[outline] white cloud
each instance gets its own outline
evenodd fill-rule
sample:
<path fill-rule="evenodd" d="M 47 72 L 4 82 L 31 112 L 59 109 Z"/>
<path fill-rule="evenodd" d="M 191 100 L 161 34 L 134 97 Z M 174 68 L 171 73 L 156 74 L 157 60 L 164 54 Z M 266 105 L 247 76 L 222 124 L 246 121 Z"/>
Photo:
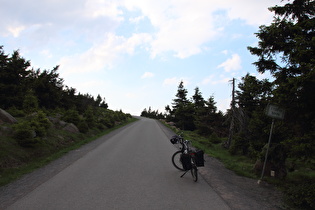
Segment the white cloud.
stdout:
<path fill-rule="evenodd" d="M 170 85 L 178 85 L 180 81 L 181 80 L 176 77 L 172 77 L 174 78 L 168 78 L 164 80 L 163 85 L 167 85 L 165 86 Z"/>
<path fill-rule="evenodd" d="M 221 99 L 216 99 L 217 104 L 216 105 L 218 109 L 219 110 L 223 112 L 223 113 L 227 112 L 225 111 L 230 108 L 231 98 L 225 98 Z"/>
<path fill-rule="evenodd" d="M 240 19 L 245 20 L 246 23 L 252 25 L 257 26 L 268 23 L 273 20 L 272 19 L 273 15 L 268 9 L 268 8 L 273 6 L 276 4 L 280 5 L 280 1 L 275 2 L 274 0 L 255 1 L 249 0 L 240 0 L 236 1 L 234 0 L 230 0 L 228 1 L 223 1 L 221 2 L 225 4 L 225 8 L 227 9 L 228 13 L 228 17 L 231 19 Z"/>
<path fill-rule="evenodd" d="M 7 29 L 11 35 L 15 38 L 19 37 L 20 33 L 25 29 L 25 26 L 19 26 L 13 27 L 15 26 L 9 26 Z"/>
<path fill-rule="evenodd" d="M 227 84 L 229 82 L 230 78 L 220 76 L 219 79 L 216 79 L 215 75 L 209 75 L 209 76 L 203 79 L 201 83 L 203 85 L 211 84 L 212 85 L 223 84 Z"/>
<path fill-rule="evenodd" d="M 266 72 L 262 74 L 262 73 L 257 72 L 250 74 L 252 75 L 256 77 L 256 78 L 260 80 L 267 79 L 270 81 L 273 81 L 274 79 L 271 75 L 269 71 L 266 71 Z"/>
<path fill-rule="evenodd" d="M 90 44 L 95 44 L 96 39 L 101 40 L 104 34 L 111 32 L 119 27 L 120 24 L 126 21 L 125 10 L 134 11 L 141 14 L 136 17 L 131 17 L 127 19 L 132 22 L 138 22 L 146 17 L 155 29 L 155 33 L 151 35 L 150 46 L 150 51 L 153 58 L 166 52 L 172 52 L 175 57 L 184 58 L 200 53 L 205 49 L 205 45 L 224 32 L 222 26 L 218 26 L 215 12 L 220 11 L 224 11 L 225 16 L 231 20 L 239 19 L 243 20 L 247 23 L 255 26 L 269 22 L 272 18 L 272 13 L 266 9 L 275 4 L 273 0 L 256 1 L 248 0 L 195 0 L 197 1 L 185 0 L 115 0 L 108 1 L 100 0 L 92 0 L 62 1 L 60 0 L 39 2 L 32 0 L 26 2 L 15 0 L 10 1 L 5 1 L 0 10 L 3 16 L 0 25 L 3 34 L 11 34 L 15 37 L 19 36 L 22 31 L 34 25 L 41 25 L 40 31 L 47 33 L 40 36 L 44 36 L 58 38 L 61 29 L 71 30 L 76 37 L 85 37 Z M 38 31 L 33 31 L 35 38 Z M 36 13 L 25 12 L 27 11 L 36 11 Z M 60 42 L 56 44 L 64 45 Z M 15 7 L 18 3 L 19 7 Z"/>
<path fill-rule="evenodd" d="M 61 66 L 64 70 L 66 74 L 72 73 L 89 72 L 98 71 L 102 69 L 111 68 L 116 64 L 114 63 L 122 58 L 122 55 L 127 54 L 132 55 L 137 47 L 150 40 L 150 36 L 146 34 L 135 34 L 127 39 L 121 36 L 117 36 L 109 32 L 106 37 L 102 43 L 96 43 L 88 50 L 80 54 L 68 56 L 63 57 L 59 62 Z"/>
<path fill-rule="evenodd" d="M 225 55 L 229 54 L 228 53 L 228 50 L 224 50 L 221 52 Z"/>
<path fill-rule="evenodd" d="M 43 50 L 39 53 L 48 58 L 52 58 L 53 56 L 50 50 L 47 49 Z"/>
<path fill-rule="evenodd" d="M 151 72 L 145 72 L 141 77 L 141 79 L 150 78 L 154 77 L 154 74 Z"/>
<path fill-rule="evenodd" d="M 138 23 L 146 17 L 142 15 L 143 16 L 139 16 L 134 18 L 129 18 L 129 21 L 132 23 Z"/>
<path fill-rule="evenodd" d="M 130 92 L 129 92 L 125 94 L 125 97 L 129 99 L 133 99 L 137 98 L 137 94 Z"/>
<path fill-rule="evenodd" d="M 123 4 L 127 9 L 132 11 L 139 10 L 148 18 L 157 31 L 151 45 L 151 55 L 153 58 L 166 52 L 174 52 L 174 56 L 181 58 L 185 58 L 200 53 L 204 49 L 203 45 L 217 37 L 224 30 L 221 26 L 217 26 L 217 20 L 214 14 L 217 11 L 226 11 L 227 17 L 231 20 L 239 19 L 243 20 L 248 24 L 257 26 L 269 22 L 273 16 L 267 8 L 274 5 L 274 1 L 272 0 L 261 1 L 243 0 L 238 1 L 232 0 L 198 0 L 194 1 L 186 0 L 163 0 L 157 1 L 129 0 L 125 0 Z"/>
<path fill-rule="evenodd" d="M 170 78 L 166 78 L 163 83 L 163 86 L 173 85 L 177 85 L 177 86 L 179 85 L 181 81 L 183 81 L 183 85 L 185 86 L 190 84 L 190 82 L 188 78 L 181 78 L 174 77 Z"/>
<path fill-rule="evenodd" d="M 239 55 L 238 54 L 234 54 L 233 53 L 232 58 L 227 59 L 226 61 L 219 65 L 218 64 L 218 68 L 225 68 L 223 69 L 227 72 L 235 71 L 238 70 L 242 68 L 241 63 L 241 59 Z"/>
<path fill-rule="evenodd" d="M 101 17 L 103 16 L 112 18 L 118 21 L 123 21 L 124 19 L 122 15 L 123 15 L 123 11 L 120 9 L 119 8 L 119 1 L 113 1 L 95 0 L 86 0 L 84 9 L 85 11 L 84 15 L 85 14 L 88 17 L 96 18 Z"/>
<path fill-rule="evenodd" d="M 201 84 L 205 85 L 211 83 L 212 79 L 213 81 L 214 75 L 211 75 L 207 77 L 202 80 Z"/>

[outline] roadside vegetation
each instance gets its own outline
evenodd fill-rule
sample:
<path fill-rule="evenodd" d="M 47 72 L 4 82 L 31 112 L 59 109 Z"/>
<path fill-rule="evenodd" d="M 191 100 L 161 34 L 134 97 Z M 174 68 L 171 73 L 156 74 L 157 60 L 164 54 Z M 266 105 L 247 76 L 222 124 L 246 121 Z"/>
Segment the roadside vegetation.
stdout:
<path fill-rule="evenodd" d="M 267 79 L 259 79 L 253 75 L 247 74 L 242 77 L 237 86 L 233 86 L 231 106 L 226 113 L 218 112 L 214 96 L 211 96 L 205 100 L 197 86 L 191 98 L 187 98 L 188 91 L 184 88 L 184 83 L 180 82 L 176 96 L 171 105 L 165 106 L 165 113 L 159 113 L 150 107 L 143 110 L 142 116 L 163 120 L 170 126 L 184 131 L 184 137 L 193 141 L 195 146 L 205 150 L 208 154 L 221 160 L 226 167 L 241 175 L 259 179 L 263 168 L 272 119 L 264 113 L 268 105 L 275 105 L 286 111 L 283 119 L 276 119 L 274 125 L 267 161 L 266 168 L 263 180 L 274 184 L 284 191 L 287 203 L 291 208 L 304 209 L 315 209 L 315 203 L 315 140 L 315 72 L 314 68 L 315 60 L 315 0 L 296 0 L 287 2 L 284 6 L 276 6 L 268 9 L 275 14 L 273 22 L 268 26 L 262 25 L 256 35 L 259 40 L 257 47 L 248 47 L 249 52 L 259 58 L 254 64 L 259 73 L 269 73 L 273 77 L 271 82 Z"/>
<path fill-rule="evenodd" d="M 136 121 L 138 119 L 128 117 L 127 119 L 118 123 L 113 127 L 105 129 L 94 129 L 86 133 L 73 133 L 61 129 L 49 128 L 48 133 L 44 139 L 38 141 L 31 146 L 26 147 L 19 145 L 15 138 L 11 136 L 1 136 L 0 141 L 1 146 L 0 153 L 0 186 L 5 185 L 19 178 L 23 175 L 31 172 L 38 168 L 45 166 L 52 161 L 57 159 L 70 151 L 74 150 L 104 135 L 129 123 Z"/>
<path fill-rule="evenodd" d="M 30 62 L 21 57 L 18 51 L 14 51 L 11 55 L 5 53 L 0 45 L 0 186 L 4 185 L 16 179 L 22 175 L 42 166 L 59 157 L 63 154 L 121 126 L 136 120 L 129 114 L 123 113 L 122 110 L 116 111 L 110 110 L 104 98 L 99 95 L 95 98 L 88 94 L 77 93 L 76 89 L 65 85 L 63 79 L 58 76 L 58 65 L 51 70 L 32 69 Z"/>

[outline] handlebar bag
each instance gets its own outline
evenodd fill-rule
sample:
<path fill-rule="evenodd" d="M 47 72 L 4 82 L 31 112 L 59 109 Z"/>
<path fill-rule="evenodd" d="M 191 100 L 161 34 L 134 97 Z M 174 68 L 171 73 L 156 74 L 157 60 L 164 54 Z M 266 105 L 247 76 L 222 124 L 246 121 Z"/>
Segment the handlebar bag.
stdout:
<path fill-rule="evenodd" d="M 170 140 L 172 144 L 176 144 L 179 143 L 179 139 L 180 137 L 176 135 L 172 136 L 172 138 Z"/>
<path fill-rule="evenodd" d="M 191 160 L 191 156 L 188 154 L 181 154 L 180 160 L 183 166 L 183 169 L 186 170 L 186 171 L 191 169 L 192 167 Z"/>

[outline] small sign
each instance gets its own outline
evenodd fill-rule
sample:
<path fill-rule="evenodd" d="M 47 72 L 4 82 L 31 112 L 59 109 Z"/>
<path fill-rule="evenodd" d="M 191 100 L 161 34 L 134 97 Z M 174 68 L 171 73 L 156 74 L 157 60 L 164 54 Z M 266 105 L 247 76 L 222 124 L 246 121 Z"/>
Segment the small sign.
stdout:
<path fill-rule="evenodd" d="M 274 105 L 269 104 L 266 109 L 266 115 L 273 118 L 280 119 L 280 120 L 284 119 L 285 110 Z"/>

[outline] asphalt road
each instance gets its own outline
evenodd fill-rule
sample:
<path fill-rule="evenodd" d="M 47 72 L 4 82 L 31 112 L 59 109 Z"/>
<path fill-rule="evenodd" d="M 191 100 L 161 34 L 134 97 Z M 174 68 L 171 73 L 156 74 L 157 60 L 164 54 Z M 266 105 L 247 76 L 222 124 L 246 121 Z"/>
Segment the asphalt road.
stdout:
<path fill-rule="evenodd" d="M 114 135 L 101 137 L 98 141 L 103 142 L 53 176 L 48 179 L 14 202 L 8 209 L 30 209 L 34 210 L 39 209 L 94 209 L 178 209 L 230 209 L 224 200 L 206 183 L 204 179 L 200 176 L 198 182 L 193 182 L 191 175 L 187 173 L 183 178 L 180 178 L 181 172 L 175 169 L 171 162 L 171 156 L 177 150 L 169 141 L 169 139 L 155 120 L 140 118 L 142 119 L 122 129 Z"/>

